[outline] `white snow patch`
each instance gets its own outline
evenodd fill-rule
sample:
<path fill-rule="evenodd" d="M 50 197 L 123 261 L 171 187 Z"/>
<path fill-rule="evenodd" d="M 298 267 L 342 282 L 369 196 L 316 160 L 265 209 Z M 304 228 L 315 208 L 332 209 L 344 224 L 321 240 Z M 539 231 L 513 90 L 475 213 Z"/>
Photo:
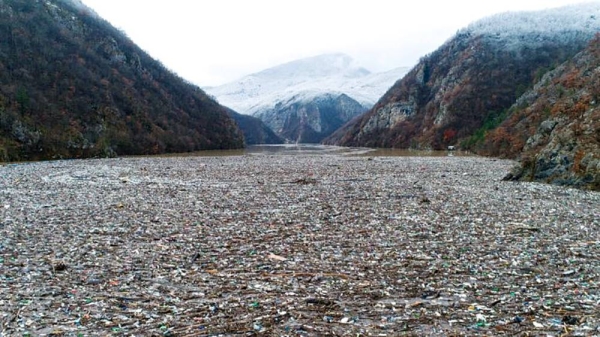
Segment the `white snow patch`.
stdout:
<path fill-rule="evenodd" d="M 580 39 L 582 34 L 591 36 L 600 31 L 600 2 L 594 2 L 538 11 L 516 12 L 508 12 L 495 15 L 478 21 L 461 30 L 458 34 L 469 34 L 473 36 L 484 36 L 496 40 L 504 48 L 508 48 L 512 50 L 527 46 L 531 48 L 550 42 L 567 42 Z"/>
<path fill-rule="evenodd" d="M 393 84 L 407 73 L 410 68 L 399 68 L 386 72 L 373 74 L 361 67 L 349 56 L 342 54 L 328 54 L 304 59 L 280 65 L 242 78 L 234 82 L 217 87 L 205 88 L 206 92 L 215 97 L 220 103 L 240 113 L 247 114 L 252 114 L 274 106 L 279 102 L 300 101 L 307 101 L 325 94 L 339 95 L 344 94 L 354 99 L 366 107 L 372 106 Z"/>

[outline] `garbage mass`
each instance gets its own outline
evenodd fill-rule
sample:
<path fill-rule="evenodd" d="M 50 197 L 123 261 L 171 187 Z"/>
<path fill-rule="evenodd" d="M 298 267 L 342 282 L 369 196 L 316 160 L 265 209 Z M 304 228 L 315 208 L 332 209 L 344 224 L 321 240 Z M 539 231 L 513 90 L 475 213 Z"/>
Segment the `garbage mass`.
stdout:
<path fill-rule="evenodd" d="M 535 183 L 501 182 L 514 162 L 474 157 L 364 157 L 337 155 L 247 155 L 234 157 L 175 157 L 58 161 L 5 165 L 0 167 L 0 336 L 255 336 L 332 336 L 513 335 L 600 336 L 600 194 Z"/>

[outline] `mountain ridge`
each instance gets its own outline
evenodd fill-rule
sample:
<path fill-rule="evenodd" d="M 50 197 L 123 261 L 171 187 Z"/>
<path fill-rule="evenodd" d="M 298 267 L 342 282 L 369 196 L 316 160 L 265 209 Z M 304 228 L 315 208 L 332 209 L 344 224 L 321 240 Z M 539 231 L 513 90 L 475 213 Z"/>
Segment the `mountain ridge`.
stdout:
<path fill-rule="evenodd" d="M 237 81 L 217 87 L 205 89 L 221 103 L 240 113 L 252 115 L 259 118 L 277 134 L 290 142 L 320 142 L 343 124 L 366 111 L 398 78 L 403 76 L 407 68 L 397 68 L 387 72 L 371 73 L 347 55 L 340 53 L 319 55 L 282 64 L 244 77 Z"/>
<path fill-rule="evenodd" d="M 276 102 L 284 101 L 292 97 L 304 94 L 309 101 L 322 93 L 330 93 L 345 94 L 367 107 L 375 103 L 378 98 L 400 77 L 406 73 L 407 68 L 403 67 L 396 68 L 386 72 L 372 73 L 366 69 L 361 67 L 350 56 L 340 53 L 334 54 L 325 54 L 289 62 L 260 71 L 243 77 L 238 80 L 219 86 L 204 88 L 207 92 L 217 99 L 220 103 L 231 108 L 240 113 L 253 115 L 260 110 L 274 106 Z"/>

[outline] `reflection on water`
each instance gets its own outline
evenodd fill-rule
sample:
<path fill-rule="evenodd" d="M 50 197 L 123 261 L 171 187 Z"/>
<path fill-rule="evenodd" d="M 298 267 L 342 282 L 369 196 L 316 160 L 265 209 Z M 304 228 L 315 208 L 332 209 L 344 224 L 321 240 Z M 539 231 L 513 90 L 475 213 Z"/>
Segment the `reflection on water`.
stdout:
<path fill-rule="evenodd" d="M 254 155 L 335 155 L 358 156 L 381 157 L 429 157 L 452 156 L 470 156 L 470 153 L 458 151 L 417 151 L 411 150 L 389 149 L 353 148 L 332 146 L 317 144 L 280 144 L 278 145 L 254 145 L 241 150 L 204 151 L 186 154 L 177 154 L 172 156 L 231 156 Z"/>

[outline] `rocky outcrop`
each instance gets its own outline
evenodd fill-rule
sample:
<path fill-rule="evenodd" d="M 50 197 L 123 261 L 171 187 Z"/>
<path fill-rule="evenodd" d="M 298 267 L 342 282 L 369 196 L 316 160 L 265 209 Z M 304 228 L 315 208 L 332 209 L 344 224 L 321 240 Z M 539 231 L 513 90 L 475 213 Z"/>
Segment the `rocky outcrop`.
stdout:
<path fill-rule="evenodd" d="M 499 152 L 505 144 L 524 144 L 521 151 L 521 164 L 506 176 L 506 180 L 530 180 L 600 190 L 600 35 L 594 39 L 586 50 L 548 74 L 512 108 L 509 117 L 495 130 L 490 132 L 485 146 Z"/>
<path fill-rule="evenodd" d="M 255 116 L 259 118 L 280 136 L 291 142 L 304 143 L 318 143 L 351 119 L 361 114 L 366 110 L 361 104 L 344 94 L 339 95 L 325 94 L 313 97 L 296 96 L 285 102 L 281 102 L 277 104 L 272 108 L 257 112 Z"/>
<path fill-rule="evenodd" d="M 373 132 L 377 130 L 388 129 L 392 127 L 398 123 L 403 121 L 414 114 L 416 107 L 415 102 L 393 102 L 377 109 L 372 117 L 367 120 L 367 121 L 361 129 L 359 137 Z"/>

